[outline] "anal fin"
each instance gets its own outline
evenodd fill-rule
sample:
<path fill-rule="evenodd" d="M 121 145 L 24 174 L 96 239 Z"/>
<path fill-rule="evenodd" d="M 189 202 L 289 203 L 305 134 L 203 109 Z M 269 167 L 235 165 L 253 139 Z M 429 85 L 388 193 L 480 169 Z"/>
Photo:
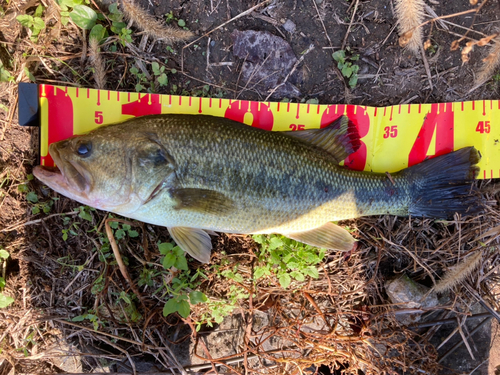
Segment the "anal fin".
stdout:
<path fill-rule="evenodd" d="M 329 222 L 322 226 L 309 231 L 293 233 L 284 233 L 282 234 L 290 238 L 316 247 L 344 251 L 351 251 L 356 241 L 348 231 L 330 222 Z"/>
<path fill-rule="evenodd" d="M 184 227 L 167 227 L 170 234 L 173 239 L 180 248 L 202 263 L 209 263 L 211 255 L 212 245 L 210 237 L 204 230 L 200 229 Z"/>

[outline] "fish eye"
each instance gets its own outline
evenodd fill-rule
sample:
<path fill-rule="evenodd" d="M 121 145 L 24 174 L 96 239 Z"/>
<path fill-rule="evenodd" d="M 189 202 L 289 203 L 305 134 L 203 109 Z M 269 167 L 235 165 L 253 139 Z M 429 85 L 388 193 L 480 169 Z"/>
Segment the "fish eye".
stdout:
<path fill-rule="evenodd" d="M 86 157 L 90 156 L 92 148 L 92 145 L 90 141 L 86 142 L 81 142 L 77 147 L 77 151 L 78 155 L 83 156 L 81 157 Z"/>

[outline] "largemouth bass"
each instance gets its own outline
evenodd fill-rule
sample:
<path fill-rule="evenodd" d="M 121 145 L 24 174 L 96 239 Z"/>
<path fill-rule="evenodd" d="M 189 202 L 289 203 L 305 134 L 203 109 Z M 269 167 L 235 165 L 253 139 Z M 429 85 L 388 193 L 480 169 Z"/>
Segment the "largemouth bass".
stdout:
<path fill-rule="evenodd" d="M 212 246 L 208 231 L 245 234 L 278 233 L 314 246 L 345 251 L 352 249 L 355 240 L 347 231 L 331 222 L 368 215 L 388 214 L 449 218 L 455 213 L 472 214 L 481 211 L 481 202 L 470 183 L 477 172 L 478 152 L 470 147 L 428 160 L 420 164 L 391 175 L 355 171 L 339 166 L 340 162 L 359 147 L 359 137 L 356 130 L 345 116 L 323 129 L 292 132 L 269 132 L 222 118 L 202 115 L 183 115 L 170 114 L 139 117 L 117 124 L 104 126 L 84 135 L 78 136 L 50 145 L 49 151 L 58 168 L 52 169 L 36 166 L 34 175 L 53 190 L 84 204 L 152 224 L 166 226 L 175 242 L 185 251 L 201 262 L 209 262 Z"/>

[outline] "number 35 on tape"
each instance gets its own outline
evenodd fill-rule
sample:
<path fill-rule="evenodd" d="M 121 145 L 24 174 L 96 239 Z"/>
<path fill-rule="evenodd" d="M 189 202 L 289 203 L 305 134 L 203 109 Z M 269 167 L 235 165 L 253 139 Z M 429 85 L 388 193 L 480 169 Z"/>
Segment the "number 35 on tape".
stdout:
<path fill-rule="evenodd" d="M 40 159 L 42 165 L 51 166 L 53 162 L 48 152 L 48 145 L 76 134 L 82 134 L 102 125 L 118 122 L 137 116 L 170 113 L 201 114 L 225 117 L 256 127 L 271 131 L 295 131 L 323 127 L 345 114 L 357 126 L 361 139 L 361 148 L 343 162 L 349 168 L 383 173 L 397 171 L 419 163 L 427 159 L 469 146 L 474 146 L 480 151 L 482 158 L 479 165 L 481 169 L 478 179 L 500 178 L 500 100 L 494 100 L 433 104 L 407 104 L 381 108 L 353 105 L 321 105 L 278 102 L 259 102 L 212 98 L 205 98 L 168 95 L 133 93 L 42 85 L 38 85 L 38 93 L 41 134 Z"/>

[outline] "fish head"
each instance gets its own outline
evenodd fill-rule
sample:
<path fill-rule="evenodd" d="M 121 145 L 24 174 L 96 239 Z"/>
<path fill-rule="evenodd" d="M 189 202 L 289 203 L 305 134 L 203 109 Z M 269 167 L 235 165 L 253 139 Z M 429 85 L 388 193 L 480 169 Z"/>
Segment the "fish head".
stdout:
<path fill-rule="evenodd" d="M 122 214 L 128 214 L 132 213 L 155 196 L 161 190 L 165 187 L 169 179 L 174 175 L 173 162 L 170 156 L 154 134 L 141 132 L 128 131 L 111 126 L 83 135 L 77 136 L 49 145 L 49 152 L 57 166 L 56 168 L 37 166 L 33 172 L 36 177 L 49 187 L 61 194 L 89 206 Z"/>

